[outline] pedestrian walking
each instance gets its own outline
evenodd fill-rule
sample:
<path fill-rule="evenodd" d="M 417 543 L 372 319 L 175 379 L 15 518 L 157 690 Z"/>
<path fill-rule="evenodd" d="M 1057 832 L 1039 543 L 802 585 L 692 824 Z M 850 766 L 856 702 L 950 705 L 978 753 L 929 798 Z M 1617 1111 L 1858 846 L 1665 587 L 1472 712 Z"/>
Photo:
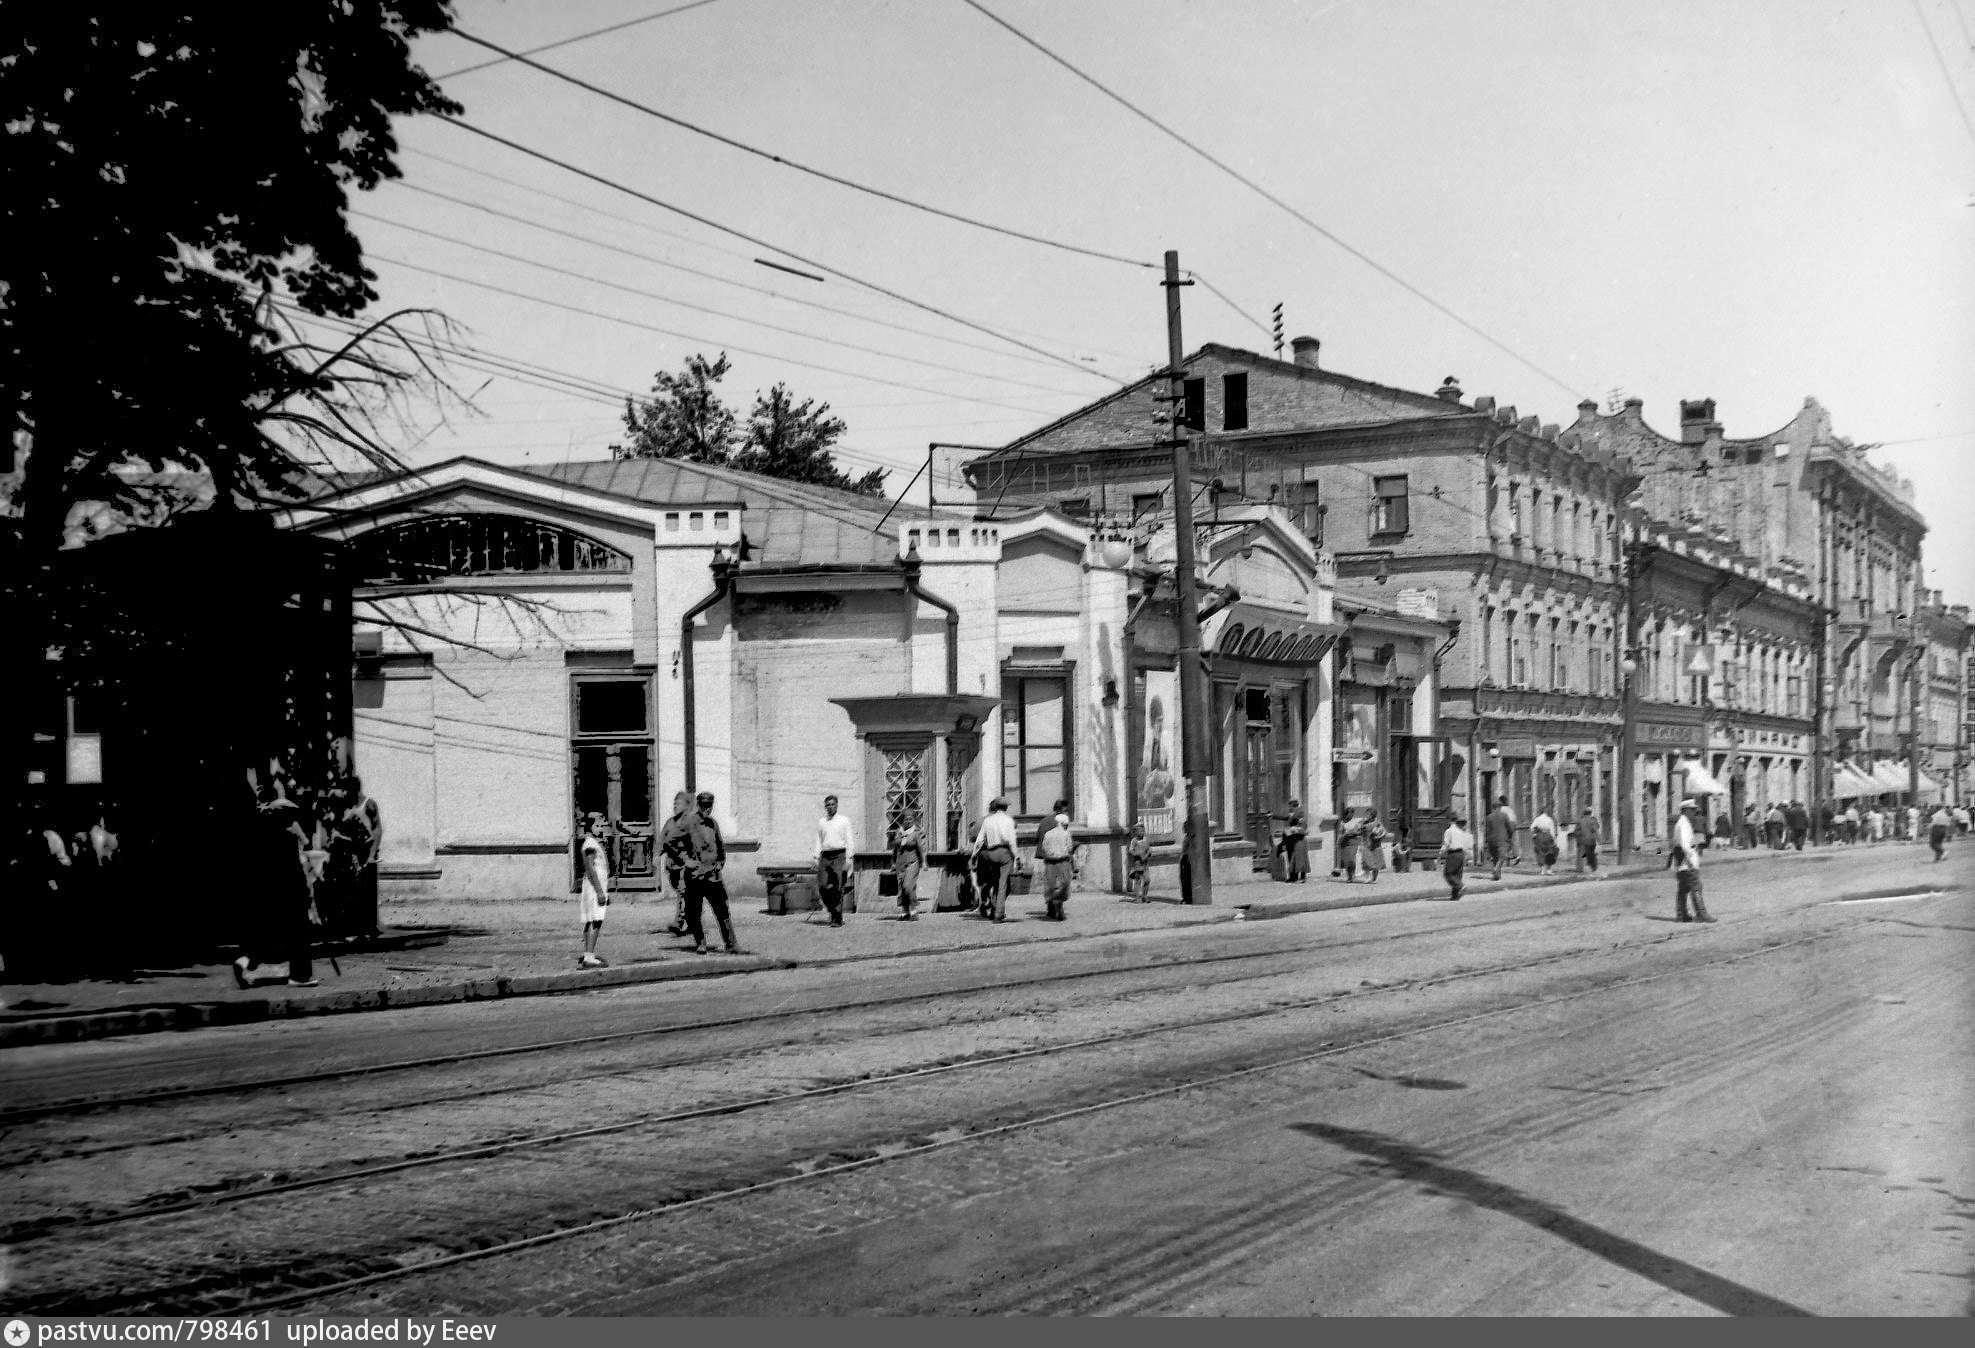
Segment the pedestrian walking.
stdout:
<path fill-rule="evenodd" d="M 664 930 L 667 935 L 682 937 L 687 936 L 685 870 L 679 859 L 684 851 L 673 846 L 675 840 L 685 835 L 693 809 L 692 797 L 684 790 L 675 793 L 672 813 L 659 830 L 657 843 L 664 880 L 674 899 L 673 920 Z"/>
<path fill-rule="evenodd" d="M 1014 823 L 1008 812 L 1007 800 L 997 797 L 990 802 L 989 812 L 979 825 L 970 852 L 978 878 L 982 916 L 997 923 L 1005 922 L 1007 893 L 1016 859 L 1018 842 Z"/>
<path fill-rule="evenodd" d="M 1788 826 L 1786 813 L 1780 804 L 1772 802 L 1764 818 L 1764 833 L 1767 846 L 1772 850 L 1779 850 L 1783 848 L 1786 831 Z"/>
<path fill-rule="evenodd" d="M 1597 817 L 1587 804 L 1576 823 L 1575 840 L 1577 857 L 1576 866 L 1578 873 L 1582 873 L 1587 866 L 1595 873 L 1599 867 L 1599 854 L 1600 830 Z"/>
<path fill-rule="evenodd" d="M 1365 818 L 1359 829 L 1358 835 L 1360 856 L 1368 873 L 1369 883 L 1376 883 L 1384 862 L 1384 847 L 1388 836 L 1374 809 L 1367 809 Z"/>
<path fill-rule="evenodd" d="M 695 811 L 688 817 L 685 828 L 676 835 L 672 846 L 683 874 L 687 899 L 686 917 L 688 934 L 694 942 L 694 954 L 709 954 L 703 923 L 703 909 L 710 906 L 728 954 L 741 955 L 731 920 L 728 895 L 722 874 L 726 858 L 724 841 L 714 815 L 715 796 L 709 792 L 699 792 L 695 798 Z"/>
<path fill-rule="evenodd" d="M 1905 837 L 1917 844 L 1921 839 L 1921 809 L 1916 805 L 1911 805 L 1905 810 L 1906 828 Z"/>
<path fill-rule="evenodd" d="M 1392 869 L 1397 873 L 1405 873 L 1410 871 L 1412 858 L 1412 846 L 1410 830 L 1402 826 L 1396 831 L 1391 844 Z"/>
<path fill-rule="evenodd" d="M 1965 805 L 1957 805 L 1952 812 L 1957 836 L 1966 836 L 1970 830 L 1971 824 L 1971 813 Z"/>
<path fill-rule="evenodd" d="M 892 867 L 903 921 L 915 921 L 914 906 L 919 878 L 925 863 L 925 845 L 916 814 L 908 812 L 901 817 L 900 826 L 892 841 Z"/>
<path fill-rule="evenodd" d="M 265 980 L 255 978 L 256 970 L 285 962 L 288 987 L 314 987 L 309 882 L 302 852 L 311 839 L 299 808 L 288 795 L 280 776 L 273 775 L 255 790 L 255 805 L 247 823 L 245 881 L 255 887 L 248 950 L 232 964 L 236 982 L 243 990 Z"/>
<path fill-rule="evenodd" d="M 1884 837 L 1886 820 L 1884 815 L 1875 804 L 1866 812 L 1863 819 L 1863 834 L 1868 845 L 1877 845 Z"/>
<path fill-rule="evenodd" d="M 1700 856 L 1695 825 L 1698 804 L 1690 798 L 1682 802 L 1680 819 L 1675 824 L 1669 862 L 1675 873 L 1676 885 L 1676 921 L 1710 923 L 1715 920 L 1707 913 L 1703 899 L 1700 869 Z M 1692 917 L 1688 912 L 1691 903 Z"/>
<path fill-rule="evenodd" d="M 1539 868 L 1539 875 L 1551 876 L 1559 854 L 1556 822 L 1546 809 L 1541 809 L 1531 821 L 1530 828 L 1532 845 Z"/>
<path fill-rule="evenodd" d="M 1785 820 L 1788 830 L 1790 843 L 1796 851 L 1802 851 L 1809 836 L 1811 818 L 1809 810 L 1801 800 L 1791 802 L 1785 811 Z"/>
<path fill-rule="evenodd" d="M 1151 848 L 1142 823 L 1134 823 L 1126 849 L 1127 879 L 1127 890 L 1142 903 L 1150 901 L 1149 873 L 1151 857 Z"/>
<path fill-rule="evenodd" d="M 1507 796 L 1502 796 L 1484 819 L 1482 830 L 1486 856 L 1492 868 L 1492 879 L 1501 879 L 1501 868 L 1506 858 L 1513 865 L 1515 818 L 1509 807 Z"/>
<path fill-rule="evenodd" d="M 1450 901 L 1460 901 L 1464 888 L 1465 862 L 1474 845 L 1474 836 L 1466 829 L 1464 816 L 1457 810 L 1452 815 L 1442 838 L 1440 858 L 1441 871 L 1448 886 Z"/>
<path fill-rule="evenodd" d="M 1936 809 L 1929 820 L 1928 841 L 1936 863 L 1944 859 L 1944 849 L 1950 830 L 1953 825 L 1953 816 L 1944 805 Z"/>
<path fill-rule="evenodd" d="M 1847 807 L 1842 818 L 1843 840 L 1848 845 L 1856 845 L 1859 838 L 1861 823 L 1861 816 L 1856 804 Z"/>
<path fill-rule="evenodd" d="M 1073 877 L 1072 853 L 1075 845 L 1066 801 L 1058 801 L 1057 810 L 1037 840 L 1036 855 L 1041 875 L 1047 919 L 1057 921 L 1064 920 Z"/>
<path fill-rule="evenodd" d="M 838 813 L 838 798 L 831 794 L 823 800 L 824 815 L 818 822 L 813 858 L 817 867 L 819 897 L 829 913 L 829 926 L 843 927 L 844 894 L 852 874 L 855 846 L 854 831 L 848 818 Z"/>
<path fill-rule="evenodd" d="M 1280 848 L 1283 858 L 1283 877 L 1286 882 L 1299 883 L 1306 882 L 1309 869 L 1307 838 L 1308 834 L 1307 817 L 1298 799 L 1288 801 L 1288 811 Z"/>
<path fill-rule="evenodd" d="M 1355 883 L 1359 862 L 1361 821 L 1354 808 L 1346 811 L 1340 822 L 1337 837 L 1337 855 L 1333 877 L 1342 875 L 1348 883 Z"/>

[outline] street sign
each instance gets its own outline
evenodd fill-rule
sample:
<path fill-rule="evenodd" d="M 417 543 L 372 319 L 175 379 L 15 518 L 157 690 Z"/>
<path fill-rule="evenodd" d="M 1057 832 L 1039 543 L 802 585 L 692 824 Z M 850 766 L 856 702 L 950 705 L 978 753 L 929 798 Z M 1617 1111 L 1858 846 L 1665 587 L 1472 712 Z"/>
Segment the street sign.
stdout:
<path fill-rule="evenodd" d="M 1367 764 L 1376 762 L 1378 757 L 1377 750 L 1333 750 L 1333 761 L 1339 763 Z"/>

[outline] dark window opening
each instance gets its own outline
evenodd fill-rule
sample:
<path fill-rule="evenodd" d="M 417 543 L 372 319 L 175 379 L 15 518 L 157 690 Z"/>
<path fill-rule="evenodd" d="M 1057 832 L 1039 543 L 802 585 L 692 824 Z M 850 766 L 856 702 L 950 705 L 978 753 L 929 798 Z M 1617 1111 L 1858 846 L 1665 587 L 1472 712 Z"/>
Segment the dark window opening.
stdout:
<path fill-rule="evenodd" d="M 1061 512 L 1067 516 L 1077 519 L 1087 518 L 1090 514 L 1091 506 L 1090 497 L 1083 497 L 1065 498 L 1060 501 L 1058 507 Z"/>
<path fill-rule="evenodd" d="M 1324 510 L 1320 498 L 1320 483 L 1313 480 L 1289 485 L 1294 494 L 1289 504 L 1299 530 L 1319 548 L 1323 545 L 1323 520 Z"/>
<path fill-rule="evenodd" d="M 1244 703 L 1245 717 L 1249 722 L 1269 724 L 1271 718 L 1269 700 L 1269 690 L 1265 688 L 1249 688 L 1244 690 Z"/>
<path fill-rule="evenodd" d="M 1204 432 L 1206 419 L 1205 404 L 1205 378 L 1183 379 L 1183 399 L 1181 425 L 1186 429 Z"/>
<path fill-rule="evenodd" d="M 1136 493 L 1132 497 L 1132 514 L 1134 522 L 1147 515 L 1155 514 L 1160 510 L 1163 500 L 1163 492 Z"/>
<path fill-rule="evenodd" d="M 1223 428 L 1229 431 L 1245 430 L 1249 425 L 1248 404 L 1248 374 L 1244 372 L 1223 375 Z"/>
<path fill-rule="evenodd" d="M 647 727 L 647 685 L 643 679 L 633 681 L 585 681 L 577 683 L 577 734 L 606 734 L 643 733 Z"/>

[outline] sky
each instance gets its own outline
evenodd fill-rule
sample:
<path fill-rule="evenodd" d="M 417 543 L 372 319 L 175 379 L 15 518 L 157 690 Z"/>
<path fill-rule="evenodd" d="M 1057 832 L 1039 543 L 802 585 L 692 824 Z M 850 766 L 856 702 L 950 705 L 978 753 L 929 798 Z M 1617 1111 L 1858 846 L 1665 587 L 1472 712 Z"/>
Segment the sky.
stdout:
<path fill-rule="evenodd" d="M 1464 389 L 1567 426 L 1581 397 L 1640 396 L 1649 424 L 1677 436 L 1679 400 L 1711 396 L 1731 438 L 1773 431 L 1814 395 L 1844 434 L 1911 479 L 1928 522 L 1927 585 L 1975 600 L 1975 222 L 1975 0 L 1466 1 L 1408 0 L 979 0 L 985 8 L 1281 201 L 1274 204 L 961 0 L 562 0 L 557 5 L 460 0 L 458 28 L 515 51 L 663 13 L 532 59 L 706 130 L 908 200 L 1101 255 L 1012 238 L 864 194 L 727 146 L 512 61 L 452 74 L 495 58 L 456 33 L 421 39 L 414 53 L 482 130 L 643 194 L 638 197 L 429 117 L 400 123 L 402 179 L 353 201 L 384 309 L 437 308 L 474 351 L 530 372 L 524 380 L 464 361 L 453 372 L 474 406 L 423 416 L 405 442 L 413 463 L 471 454 L 502 463 L 602 458 L 621 436 L 620 401 L 696 353 L 731 356 L 723 392 L 741 410 L 776 381 L 843 416 L 845 467 L 888 466 L 894 492 L 928 459 L 928 442 L 999 446 L 1163 364 L 1167 346 L 1157 264 L 1168 248 L 1204 283 L 1183 290 L 1185 348 L 1212 341 L 1268 352 L 1270 309 L 1283 305 L 1287 334 L 1319 336 L 1327 368 L 1425 392 L 1453 374 Z M 938 452 L 933 484 L 951 500 L 959 451 Z M 762 257 L 824 279 L 759 266 Z"/>

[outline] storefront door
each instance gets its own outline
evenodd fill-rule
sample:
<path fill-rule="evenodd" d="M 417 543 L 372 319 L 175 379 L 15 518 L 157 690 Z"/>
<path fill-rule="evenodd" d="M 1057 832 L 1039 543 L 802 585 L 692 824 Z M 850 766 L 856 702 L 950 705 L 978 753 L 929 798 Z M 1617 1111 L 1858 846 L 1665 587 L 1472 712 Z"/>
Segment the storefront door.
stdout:
<path fill-rule="evenodd" d="M 571 745 L 573 829 L 578 839 L 591 814 L 602 814 L 605 824 L 605 840 L 613 880 L 624 889 L 654 888 L 656 882 L 654 778 L 654 747 L 649 728 L 649 680 L 646 676 L 600 677 L 580 676 L 573 681 L 573 720 L 575 731 Z"/>
<path fill-rule="evenodd" d="M 1275 766 L 1271 726 L 1267 723 L 1257 724 L 1251 723 L 1246 726 L 1244 770 L 1245 834 L 1255 845 L 1255 870 L 1268 869 L 1273 852 L 1273 816 L 1278 809 L 1274 796 Z"/>

